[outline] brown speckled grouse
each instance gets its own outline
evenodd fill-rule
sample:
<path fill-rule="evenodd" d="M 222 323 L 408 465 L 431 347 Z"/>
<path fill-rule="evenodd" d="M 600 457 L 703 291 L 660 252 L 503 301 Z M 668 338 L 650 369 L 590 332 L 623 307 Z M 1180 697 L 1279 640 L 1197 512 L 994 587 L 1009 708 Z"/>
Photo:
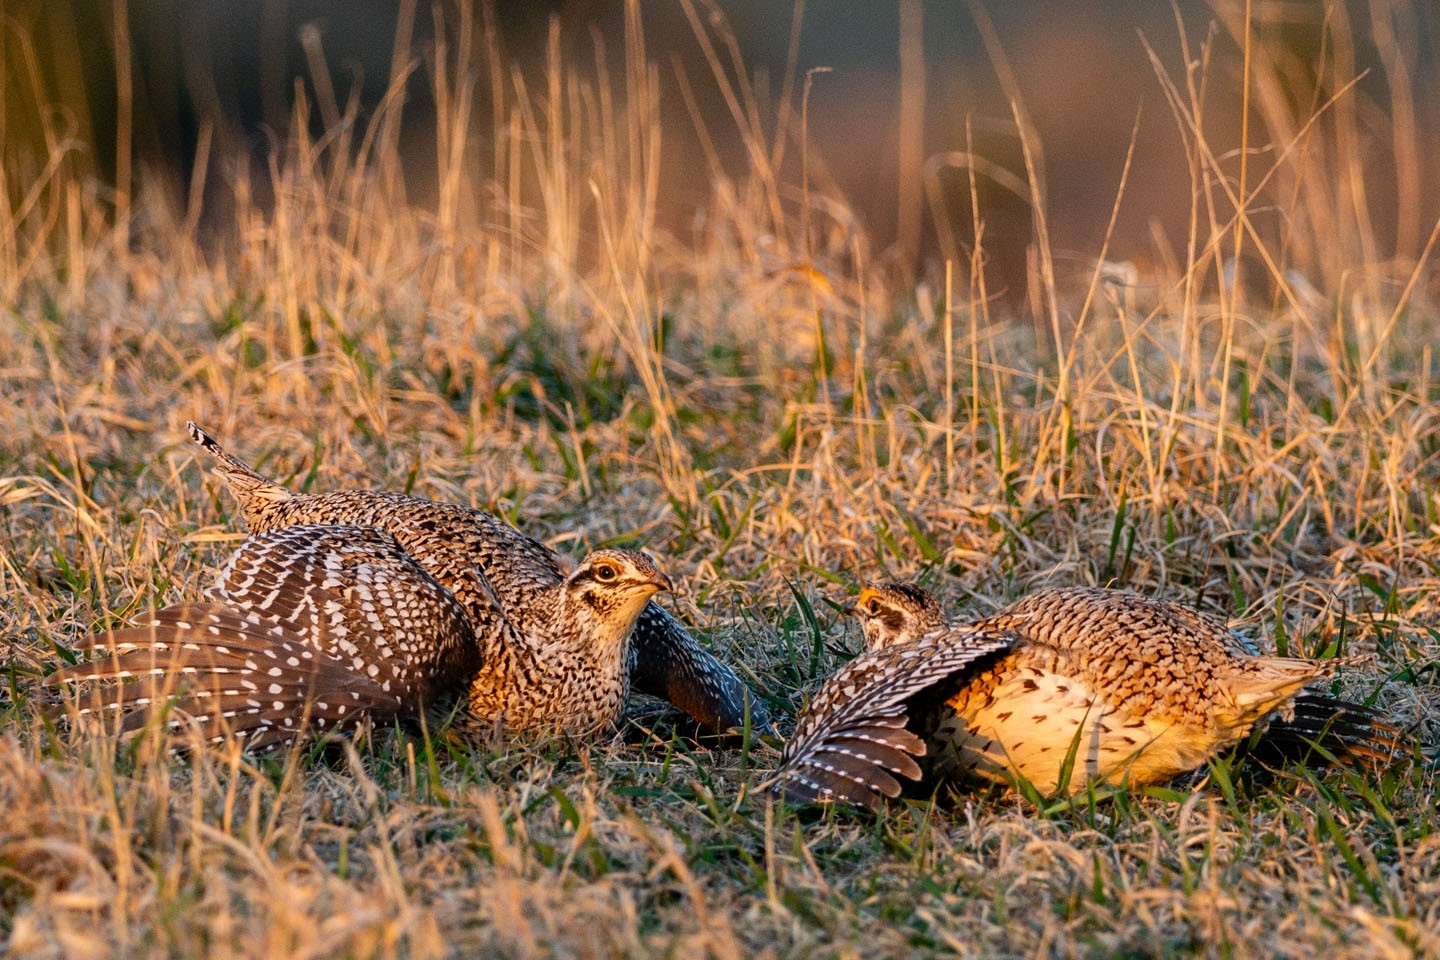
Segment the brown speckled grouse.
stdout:
<path fill-rule="evenodd" d="M 775 784 L 794 799 L 838 799 L 872 808 L 899 786 L 893 775 L 918 776 L 919 766 L 905 756 L 892 765 L 879 755 L 852 751 L 839 765 L 849 786 L 845 791 L 807 786 L 810 765 L 848 739 L 856 717 L 882 716 L 895 732 L 892 748 L 924 758 L 925 771 L 937 779 L 1011 781 L 1022 776 L 1043 794 L 1080 791 L 1089 782 L 1155 784 L 1190 770 L 1258 730 L 1277 749 L 1315 739 L 1327 750 L 1366 762 L 1385 762 L 1395 753 L 1400 734 L 1365 707 L 1302 691 L 1303 686 L 1363 657 L 1316 660 L 1262 656 L 1223 623 L 1181 605 L 1112 589 L 1047 589 L 1020 600 L 997 615 L 952 628 L 933 597 L 911 584 L 884 584 L 864 590 L 851 609 L 861 621 L 868 649 L 822 688 L 787 746 Z M 917 659 L 897 653 L 954 647 L 952 669 L 933 652 Z"/>
<path fill-rule="evenodd" d="M 237 498 L 251 535 L 227 562 L 206 604 L 181 604 L 156 612 L 148 623 L 97 635 L 85 645 L 112 655 L 63 668 L 48 679 L 52 683 L 143 677 L 139 683 L 95 685 L 79 698 L 86 709 L 127 709 L 126 727 L 143 725 L 150 709 L 168 701 L 183 716 L 204 718 L 207 732 L 244 731 L 255 743 L 284 739 L 305 717 L 321 728 L 360 716 L 416 712 L 442 692 L 466 687 L 471 717 L 513 728 L 589 733 L 617 720 L 631 685 L 670 699 L 711 730 L 726 730 L 743 724 L 746 690 L 735 674 L 704 651 L 650 597 L 671 583 L 643 553 L 597 550 L 578 566 L 482 510 L 391 493 L 354 490 L 315 495 L 296 494 L 257 474 L 192 423 L 190 436 L 217 459 L 217 471 Z M 767 722 L 753 706 L 752 720 Z"/>

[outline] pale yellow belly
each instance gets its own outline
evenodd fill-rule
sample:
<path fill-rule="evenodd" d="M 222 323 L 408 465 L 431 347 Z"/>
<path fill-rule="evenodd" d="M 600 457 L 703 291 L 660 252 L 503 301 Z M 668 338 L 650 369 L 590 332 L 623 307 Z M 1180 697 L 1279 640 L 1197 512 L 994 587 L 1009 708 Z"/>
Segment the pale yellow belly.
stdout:
<path fill-rule="evenodd" d="M 1154 717 L 1132 718 L 1116 713 L 1085 683 L 1034 667 L 1016 666 L 1001 667 L 997 684 L 986 693 L 970 688 L 951 699 L 930 741 L 935 772 L 944 779 L 978 778 L 1011 783 L 1021 776 L 1045 796 L 1055 793 L 1068 759 L 1071 767 L 1065 792 L 1078 793 L 1088 782 L 1138 785 L 1165 781 L 1202 763 L 1219 745 L 1202 731 Z"/>

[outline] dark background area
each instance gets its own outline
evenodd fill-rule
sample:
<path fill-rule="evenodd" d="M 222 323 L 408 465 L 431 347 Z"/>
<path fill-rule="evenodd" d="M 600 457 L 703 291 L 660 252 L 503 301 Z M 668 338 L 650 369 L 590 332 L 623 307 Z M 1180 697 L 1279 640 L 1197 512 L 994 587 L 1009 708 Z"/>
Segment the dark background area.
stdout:
<path fill-rule="evenodd" d="M 315 86 L 302 36 L 311 27 L 341 105 L 358 83 L 362 117 L 376 107 L 388 86 L 399 4 L 373 0 L 131 0 L 127 3 L 6 2 L 4 151 L 13 195 L 47 152 L 38 110 L 85 145 L 81 158 L 107 183 L 117 175 L 117 50 L 127 46 L 134 85 L 131 176 L 169 183 L 183 204 L 201 127 L 210 126 L 215 146 L 206 179 L 206 217 L 223 216 L 228 157 L 249 157 L 257 170 L 288 127 L 297 90 L 314 97 Z M 1131 179 L 1118 220 L 1114 256 L 1143 255 L 1158 234 L 1179 241 L 1192 203 L 1184 146 L 1146 50 L 1147 42 L 1171 76 L 1183 84 L 1182 28 L 1197 59 L 1210 39 L 1206 133 L 1216 145 L 1239 144 L 1241 50 L 1221 24 L 1241 14 L 1242 3 L 1065 2 L 988 3 L 994 29 L 1040 139 L 1056 252 L 1098 250 L 1110 214 L 1133 129 L 1138 129 Z M 1294 61 L 1294 115 L 1305 117 L 1338 86 L 1323 70 L 1323 51 L 1350 44 L 1355 73 L 1365 73 L 1353 94 L 1360 132 L 1370 138 L 1373 214 L 1385 255 L 1414 256 L 1420 239 L 1403 227 L 1394 171 L 1408 160 L 1391 152 L 1394 91 L 1409 89 L 1419 182 L 1431 185 L 1440 137 L 1440 4 L 1376 2 L 1257 4 L 1254 28 L 1266 56 Z M 807 129 L 812 156 L 854 206 L 880 249 L 894 241 L 901 181 L 919 172 L 899 169 L 900 20 L 896 4 L 813 2 L 805 8 L 798 39 L 797 73 L 828 66 L 814 78 Z M 925 67 L 923 157 L 966 148 L 968 126 L 975 152 L 1023 178 L 1024 164 L 1010 108 L 969 6 L 958 2 L 920 3 Z M 703 203 L 705 190 L 688 111 L 668 80 L 684 70 L 707 117 L 728 166 L 741 175 L 746 158 L 681 6 L 669 2 L 641 4 L 648 52 L 661 71 L 666 132 L 664 207 L 680 223 Z M 621 69 L 624 5 L 619 0 L 494 3 L 487 9 L 498 29 L 507 63 L 542 76 L 549 24 L 558 20 L 567 61 L 590 63 L 597 37 L 604 39 L 612 71 Z M 769 0 L 729 0 L 716 5 L 733 31 L 761 95 L 778 98 L 791 42 L 794 7 Z M 402 145 L 409 170 L 434 171 L 434 107 L 430 77 L 437 34 L 454 30 L 458 7 L 418 5 L 411 55 L 431 59 L 409 78 Z M 982 183 L 989 250 L 1020 257 L 1031 236 L 1026 201 Z M 968 224 L 970 214 L 964 173 L 946 172 L 946 215 Z M 490 137 L 484 78 L 478 80 L 476 138 Z M 435 189 L 422 172 L 407 185 L 417 203 L 432 200 Z M 927 213 L 921 256 L 938 253 L 932 217 Z M 309 122 L 318 134 L 324 118 L 312 109 Z M 1433 192 L 1426 190 L 1426 214 L 1436 214 Z M 28 89 L 44 90 L 43 107 Z"/>

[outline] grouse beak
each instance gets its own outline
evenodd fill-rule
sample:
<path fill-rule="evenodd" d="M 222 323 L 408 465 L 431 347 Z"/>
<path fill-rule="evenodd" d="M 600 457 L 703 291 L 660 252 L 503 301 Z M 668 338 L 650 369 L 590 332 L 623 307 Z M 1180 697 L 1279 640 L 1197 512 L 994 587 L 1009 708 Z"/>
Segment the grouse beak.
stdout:
<path fill-rule="evenodd" d="M 674 584 L 670 576 L 657 568 L 653 568 L 644 574 L 643 578 L 637 578 L 634 582 L 634 586 L 645 591 L 649 594 L 674 591 Z"/>
<path fill-rule="evenodd" d="M 845 615 L 863 619 L 867 616 L 864 609 L 865 601 L 880 594 L 872 588 L 865 588 L 854 601 L 842 607 L 842 611 Z"/>
<path fill-rule="evenodd" d="M 674 584 L 670 576 L 661 570 L 649 554 L 642 554 L 648 562 L 632 567 L 628 587 L 633 590 L 643 591 L 647 596 L 662 592 L 674 592 Z"/>

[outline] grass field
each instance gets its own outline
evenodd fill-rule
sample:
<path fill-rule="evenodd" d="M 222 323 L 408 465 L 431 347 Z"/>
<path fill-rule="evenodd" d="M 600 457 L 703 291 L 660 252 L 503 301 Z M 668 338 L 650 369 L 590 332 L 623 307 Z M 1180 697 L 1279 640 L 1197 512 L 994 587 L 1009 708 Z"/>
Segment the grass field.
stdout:
<path fill-rule="evenodd" d="M 750 790 L 778 760 L 776 741 L 700 745 L 673 734 L 656 704 L 635 705 L 646 725 L 613 742 L 487 750 L 388 728 L 257 758 L 219 747 L 179 761 L 148 744 L 68 737 L 45 723 L 39 678 L 61 661 L 56 648 L 161 603 L 198 597 L 217 561 L 242 538 L 234 506 L 184 439 L 193 417 L 266 472 L 304 490 L 380 487 L 482 506 L 572 555 L 606 543 L 644 544 L 681 585 L 667 604 L 784 717 L 859 643 L 836 609 L 868 577 L 921 579 L 956 613 L 986 613 L 1042 584 L 1111 584 L 1181 601 L 1231 619 L 1270 649 L 1374 651 L 1373 667 L 1347 672 L 1333 689 L 1383 708 L 1431 749 L 1440 737 L 1440 377 L 1436 377 L 1437 281 L 1430 245 L 1381 261 L 1368 226 L 1363 131 L 1342 97 L 1289 125 L 1256 106 L 1248 170 L 1202 132 L 1195 78 L 1168 89 L 1193 161 L 1175 180 L 1196 198 L 1189 242 L 1120 283 L 1115 270 L 1056 268 L 1038 215 L 1032 308 L 1003 307 L 972 268 L 985 254 L 973 230 L 956 228 L 975 255 L 906 285 L 874 257 L 841 198 L 780 175 L 804 138 L 797 111 L 768 126 L 743 83 L 734 92 L 751 163 L 742 176 L 709 167 L 710 199 L 687 234 L 658 220 L 659 76 L 633 41 L 614 89 L 552 66 L 539 92 L 496 78 L 498 147 L 478 149 L 459 72 L 435 74 L 442 111 L 433 207 L 408 199 L 397 170 L 396 104 L 317 140 L 293 133 L 273 157 L 274 204 L 261 204 L 243 167 L 234 174 L 234 219 L 209 228 L 158 188 L 118 198 L 70 171 L 58 133 L 53 164 L 7 169 L 0 234 L 0 633 L 7 648 L 0 714 L 0 935 L 12 956 L 880 956 L 939 953 L 997 956 L 1440 956 L 1440 827 L 1433 762 L 1376 775 L 1261 772 L 1219 761 L 1194 783 L 1043 809 L 1006 794 L 896 803 L 880 818 L 777 810 Z M 1221 282 L 1236 255 L 1252 269 L 1243 285 Z M 1288 82 L 1256 65 L 1256 91 Z"/>

